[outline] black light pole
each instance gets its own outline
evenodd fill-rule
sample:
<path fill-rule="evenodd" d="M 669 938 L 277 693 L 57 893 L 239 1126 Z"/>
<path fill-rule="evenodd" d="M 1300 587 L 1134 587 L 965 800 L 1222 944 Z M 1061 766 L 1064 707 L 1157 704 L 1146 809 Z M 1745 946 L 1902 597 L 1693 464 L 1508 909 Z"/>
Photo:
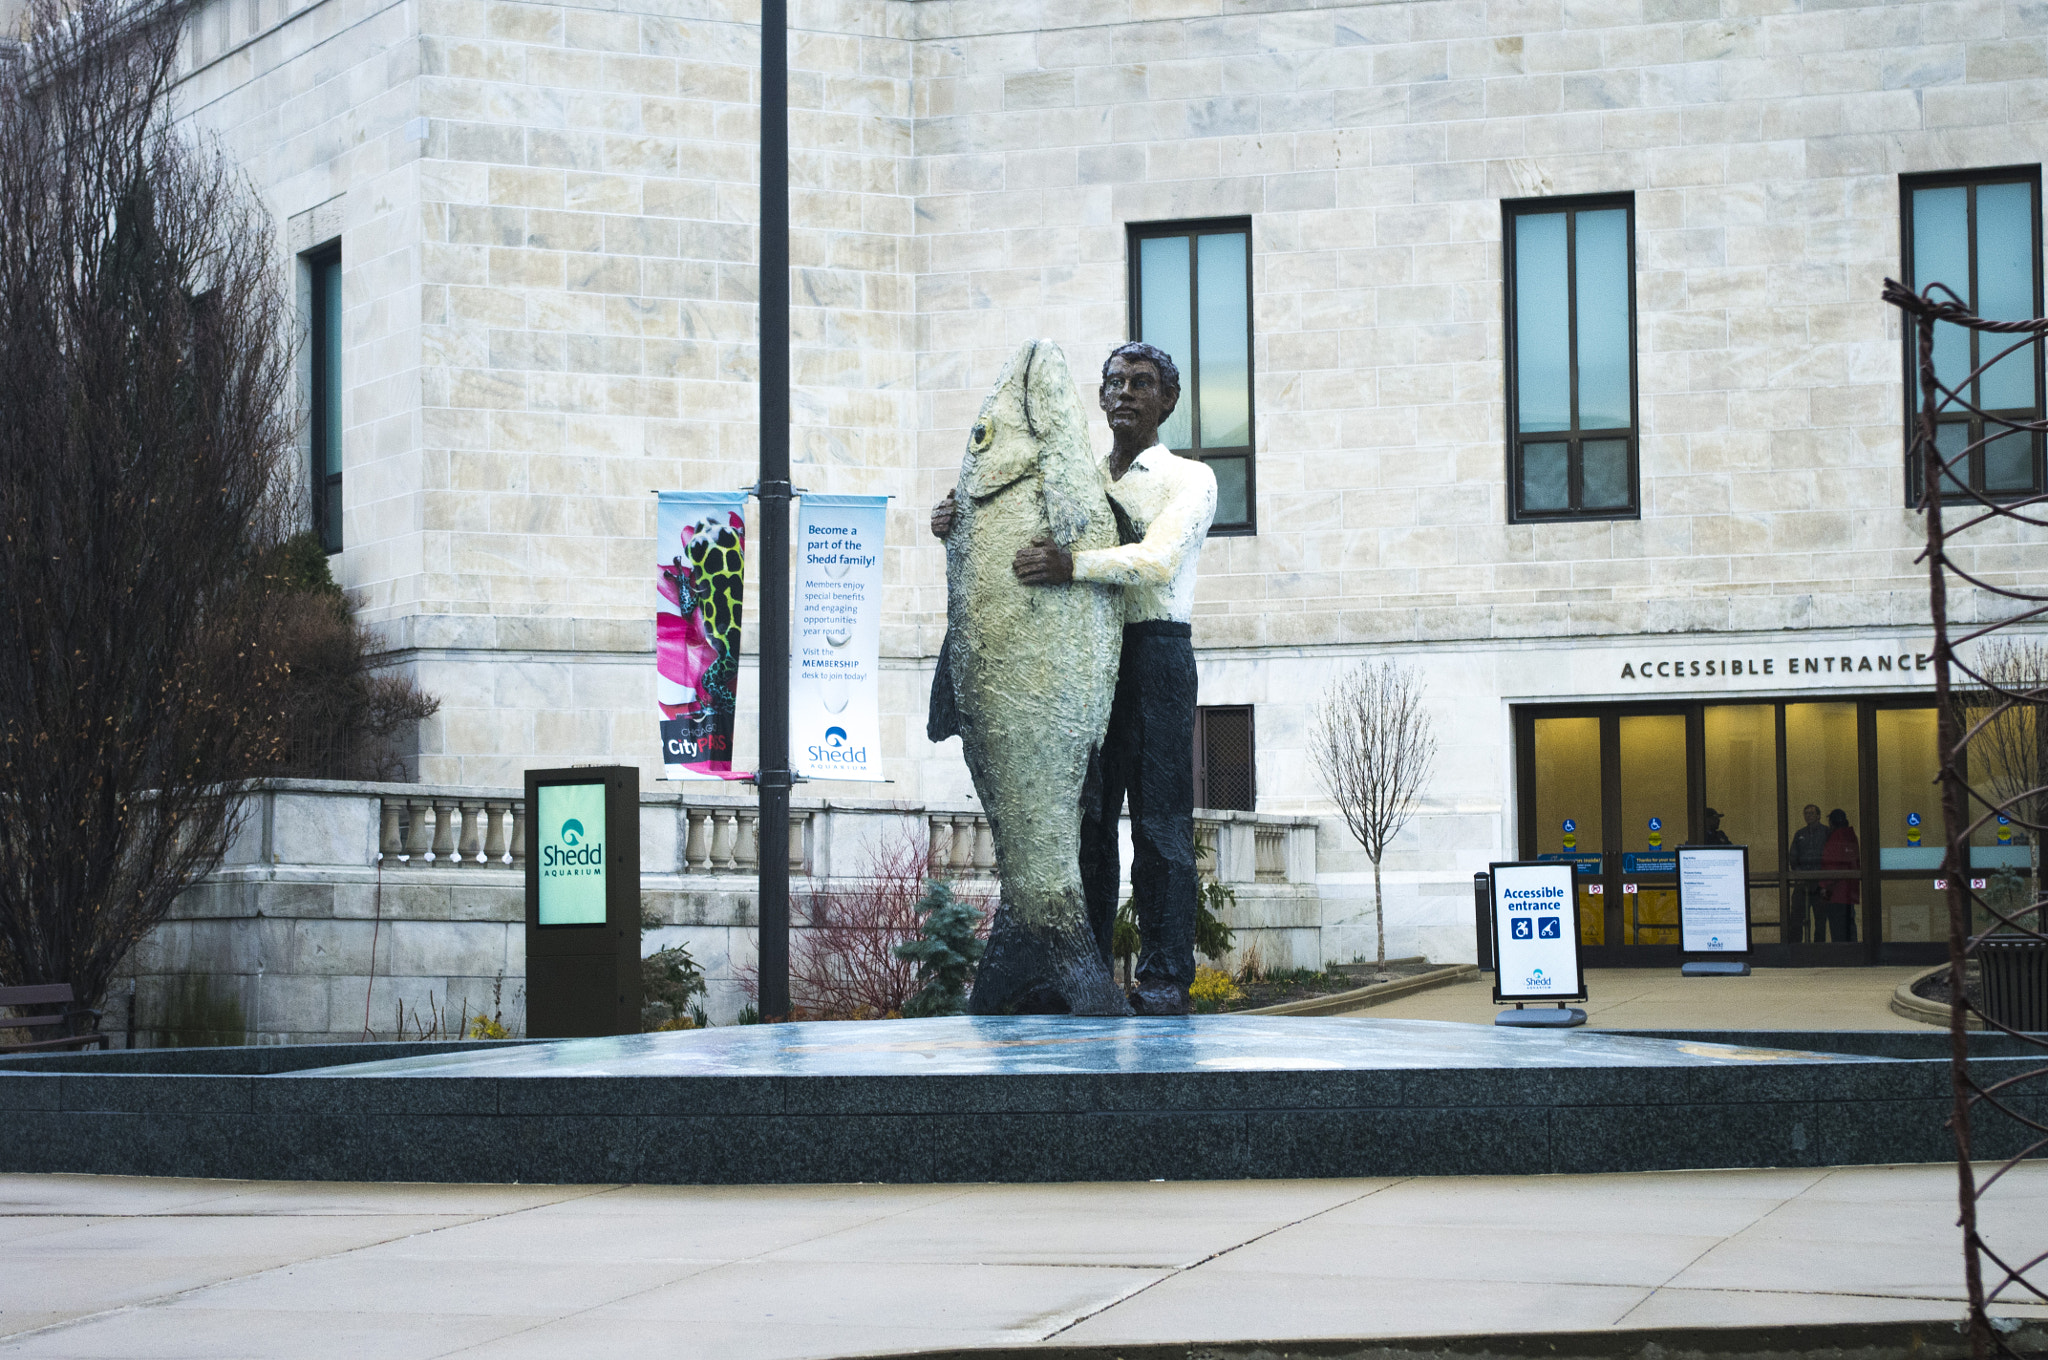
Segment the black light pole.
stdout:
<path fill-rule="evenodd" d="M 789 912 L 788 850 L 791 779 L 788 738 L 789 602 L 789 354 L 787 58 L 786 0 L 763 0 L 761 24 L 761 129 L 758 390 L 761 618 L 759 665 L 759 843 L 758 1010 L 765 1019 L 789 1015 L 788 950 Z"/>

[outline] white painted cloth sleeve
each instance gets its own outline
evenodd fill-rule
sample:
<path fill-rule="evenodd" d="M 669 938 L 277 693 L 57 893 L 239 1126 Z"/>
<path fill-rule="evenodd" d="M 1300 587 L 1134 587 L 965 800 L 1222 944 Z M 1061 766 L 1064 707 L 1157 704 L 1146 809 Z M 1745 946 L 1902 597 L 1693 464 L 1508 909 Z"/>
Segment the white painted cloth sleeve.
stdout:
<path fill-rule="evenodd" d="M 1167 502 L 1147 526 L 1142 541 L 1113 548 L 1080 551 L 1073 554 L 1074 579 L 1107 584 L 1165 587 L 1174 584 L 1192 555 L 1197 554 L 1213 520 L 1218 500 L 1214 474 L 1204 463 L 1175 458 L 1182 466 Z"/>

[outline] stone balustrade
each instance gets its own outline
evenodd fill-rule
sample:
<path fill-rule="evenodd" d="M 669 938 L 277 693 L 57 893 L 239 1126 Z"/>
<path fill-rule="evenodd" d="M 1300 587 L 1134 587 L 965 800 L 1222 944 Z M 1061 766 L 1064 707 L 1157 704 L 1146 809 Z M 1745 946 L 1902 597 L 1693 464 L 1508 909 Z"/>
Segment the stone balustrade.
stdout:
<path fill-rule="evenodd" d="M 928 814 L 927 821 L 931 865 L 934 873 L 961 879 L 993 879 L 995 875 L 995 851 L 992 831 L 986 816 L 972 812 L 936 813 Z"/>
<path fill-rule="evenodd" d="M 245 797 L 238 831 L 222 866 L 180 898 L 171 915 L 132 951 L 123 973 L 137 982 L 137 1031 L 141 1042 L 313 1042 L 391 1036 L 402 1022 L 414 1038 L 419 1016 L 494 1014 L 516 1033 L 523 1022 L 526 807 L 521 790 L 279 779 L 259 782 Z M 729 1022 L 746 1001 L 743 985 L 754 964 L 758 919 L 759 808 L 751 796 L 711 784 L 641 792 L 640 820 L 643 950 L 686 945 L 708 978 L 707 1009 L 717 1023 Z M 858 886 L 905 841 L 922 842 L 933 874 L 994 888 L 995 846 L 986 815 L 973 806 L 800 798 L 791 813 L 789 858 L 793 895 L 802 900 Z M 1196 818 L 1206 869 L 1234 888 L 1228 922 L 1269 967 L 1317 965 L 1322 961 L 1314 818 L 1205 809 Z M 793 923 L 793 950 L 810 925 L 801 911 Z M 1131 864 L 1127 824 L 1122 864 Z"/>
<path fill-rule="evenodd" d="M 481 795 L 473 791 L 440 791 L 379 795 L 378 862 L 388 865 L 522 869 L 525 861 L 526 809 L 524 798 Z M 759 867 L 759 815 L 756 809 L 733 803 L 691 803 L 686 796 L 658 800 L 645 808 L 670 803 L 686 829 L 681 831 L 682 859 L 674 871 L 693 874 L 756 874 Z M 811 810 L 797 810 L 790 815 L 789 866 L 793 874 L 805 873 Z"/>

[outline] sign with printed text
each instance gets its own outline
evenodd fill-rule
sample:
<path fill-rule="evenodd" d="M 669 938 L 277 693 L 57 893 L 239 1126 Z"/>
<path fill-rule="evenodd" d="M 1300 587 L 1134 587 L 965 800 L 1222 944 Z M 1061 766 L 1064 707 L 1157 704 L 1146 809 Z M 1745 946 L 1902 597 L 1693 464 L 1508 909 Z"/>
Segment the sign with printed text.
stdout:
<path fill-rule="evenodd" d="M 1749 944 L 1747 846 L 1682 846 L 1677 849 L 1678 890 L 1682 948 L 1686 953 L 1738 955 L 1748 952 Z"/>
<path fill-rule="evenodd" d="M 1561 1001 L 1583 999 L 1584 989 L 1579 960 L 1580 936 L 1571 862 L 1496 863 L 1491 865 L 1492 921 L 1497 969 L 1493 995 L 1496 1002 Z"/>
<path fill-rule="evenodd" d="M 537 811 L 531 834 L 538 843 L 531 851 L 537 867 L 537 925 L 542 926 L 603 925 L 607 918 L 606 875 L 606 784 L 599 783 L 543 784 L 537 790 Z"/>
<path fill-rule="evenodd" d="M 879 627 L 883 588 L 883 542 L 888 497 L 805 495 L 798 506 L 796 526 L 797 565 L 791 638 L 789 714 L 793 771 L 804 778 L 883 782 L 879 718 Z"/>

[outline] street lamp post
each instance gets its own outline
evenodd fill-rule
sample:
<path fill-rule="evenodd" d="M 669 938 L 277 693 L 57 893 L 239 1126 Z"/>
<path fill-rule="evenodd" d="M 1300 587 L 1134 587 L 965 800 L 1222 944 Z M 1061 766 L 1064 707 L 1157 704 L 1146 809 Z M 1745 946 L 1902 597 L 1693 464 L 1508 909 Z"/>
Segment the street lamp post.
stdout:
<path fill-rule="evenodd" d="M 758 307 L 759 321 L 758 393 L 761 619 L 759 675 L 759 766 L 758 1010 L 765 1020 L 789 1015 L 789 819 L 791 785 L 788 738 L 789 602 L 789 355 L 787 40 L 786 0 L 761 0 L 761 145 Z"/>

